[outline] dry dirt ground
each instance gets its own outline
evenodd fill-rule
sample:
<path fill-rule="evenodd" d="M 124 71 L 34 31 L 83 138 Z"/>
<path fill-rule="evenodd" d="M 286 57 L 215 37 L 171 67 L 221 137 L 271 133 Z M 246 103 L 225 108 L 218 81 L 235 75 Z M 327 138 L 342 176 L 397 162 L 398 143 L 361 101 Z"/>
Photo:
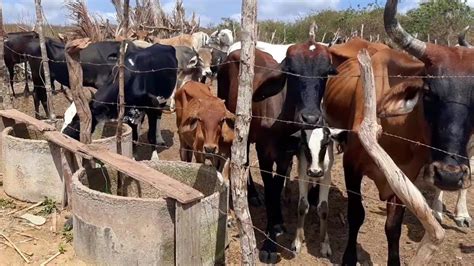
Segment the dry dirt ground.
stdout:
<path fill-rule="evenodd" d="M 40 264 L 60 250 L 64 252 L 49 264 L 54 265 L 85 265 L 74 257 L 74 250 L 72 246 L 63 235 L 63 226 L 66 216 L 71 215 L 67 211 L 59 212 L 57 219 L 56 233 L 52 229 L 52 215 L 47 215 L 47 223 L 42 226 L 33 226 L 9 213 L 32 205 L 14 200 L 12 204 L 5 206 L 0 205 L 0 232 L 8 237 L 24 252 L 34 265 Z M 347 194 L 344 187 L 344 181 L 340 155 L 338 155 L 333 170 L 333 186 L 330 191 L 329 200 L 330 211 L 329 218 L 329 236 L 333 253 L 330 259 L 322 258 L 319 251 L 320 244 L 319 237 L 319 223 L 315 208 L 310 209 L 305 225 L 306 239 L 306 246 L 301 253 L 295 257 L 287 250 L 280 248 L 281 256 L 280 264 L 289 265 L 319 265 L 340 264 L 346 241 L 348 228 L 345 219 Z M 365 265 L 378 264 L 386 264 L 387 243 L 384 232 L 385 214 L 385 204 L 379 201 L 376 189 L 370 180 L 364 179 L 363 186 L 364 204 L 366 212 L 365 222 L 360 231 L 358 252 L 360 262 Z M 474 265 L 474 231 L 470 228 L 458 228 L 452 218 L 456 197 L 455 193 L 447 193 L 445 204 L 447 208 L 443 227 L 446 231 L 446 238 L 433 259 L 432 263 L 447 265 Z M 421 225 L 414 216 L 408 212 L 404 219 L 400 251 L 403 263 L 407 263 L 415 252 L 424 232 Z M 296 229 L 298 188 L 296 182 L 289 182 L 289 200 L 285 200 L 283 212 L 288 233 L 279 237 L 278 241 L 282 246 L 290 248 Z M 160 153 L 160 160 L 179 160 L 178 145 L 174 115 L 165 115 L 162 130 L 165 139 L 169 148 L 163 148 Z M 227 264 L 240 264 L 240 252 L 238 230 L 233 226 L 229 231 L 230 242 L 226 255 Z M 0 237 L 0 265 L 21 265 L 25 263 L 15 250 L 5 244 L 6 240 Z M 252 218 L 255 226 L 264 230 L 266 220 L 264 207 L 251 208 Z M 14 101 L 16 108 L 33 116 L 32 97 L 26 98 L 19 96 Z M 62 93 L 54 96 L 55 109 L 57 114 L 61 114 L 68 105 Z M 469 202 L 468 207 L 472 215 L 474 211 L 473 188 L 468 195 Z M 258 172 L 254 171 L 253 175 L 258 185 L 259 192 L 263 193 L 262 183 Z M 256 230 L 257 246 L 261 246 L 264 236 Z M 11 200 L 4 192 L 0 182 L 0 200 Z M 433 194 L 428 188 L 423 188 L 424 193 L 430 201 Z M 255 150 L 251 150 L 251 162 L 256 162 Z M 42 210 L 41 206 L 28 212 L 33 213 Z M 17 91 L 21 92 L 23 85 L 17 83 Z"/>

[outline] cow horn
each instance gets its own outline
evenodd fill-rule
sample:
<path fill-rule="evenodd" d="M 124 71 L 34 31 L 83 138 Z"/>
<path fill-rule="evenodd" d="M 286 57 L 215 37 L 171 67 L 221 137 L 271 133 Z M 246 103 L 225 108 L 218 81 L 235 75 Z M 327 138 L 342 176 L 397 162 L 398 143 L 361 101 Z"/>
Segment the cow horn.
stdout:
<path fill-rule="evenodd" d="M 467 42 L 465 38 L 466 37 L 466 33 L 470 28 L 470 26 L 467 26 L 462 30 L 458 36 L 458 42 L 460 46 L 464 46 L 469 48 L 473 48 L 474 47 Z"/>
<path fill-rule="evenodd" d="M 419 40 L 414 37 L 404 30 L 396 18 L 397 8 L 399 0 L 387 0 L 384 13 L 384 23 L 385 29 L 388 35 L 392 40 L 406 51 L 419 59 L 423 57 L 426 51 L 426 43 Z"/>
<path fill-rule="evenodd" d="M 316 30 L 317 32 L 318 28 L 317 24 L 313 21 L 310 27 L 309 34 L 310 39 L 311 39 L 314 43 L 316 35 Z"/>

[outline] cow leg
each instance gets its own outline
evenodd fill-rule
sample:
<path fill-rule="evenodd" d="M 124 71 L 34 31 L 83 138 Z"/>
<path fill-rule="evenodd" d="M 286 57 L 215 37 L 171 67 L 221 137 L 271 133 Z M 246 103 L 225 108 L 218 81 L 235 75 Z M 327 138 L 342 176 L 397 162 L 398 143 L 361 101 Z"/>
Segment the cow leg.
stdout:
<path fill-rule="evenodd" d="M 301 253 L 301 248 L 303 244 L 305 239 L 304 232 L 304 224 L 306 215 L 309 209 L 308 194 L 309 177 L 306 175 L 307 169 L 307 162 L 306 157 L 303 150 L 300 150 L 298 156 L 298 180 L 299 190 L 298 213 L 297 224 L 296 235 L 294 240 L 292 244 L 292 250 L 297 253 Z"/>
<path fill-rule="evenodd" d="M 248 201 L 250 205 L 256 207 L 260 207 L 262 204 L 251 174 L 250 170 L 249 173 L 247 184 L 248 196 L 247 194 Z M 250 166 L 250 158 L 249 160 L 250 152 L 250 143 L 248 143 L 247 148 L 247 165 L 245 166 Z"/>
<path fill-rule="evenodd" d="M 346 189 L 348 192 L 348 201 L 347 216 L 349 227 L 349 235 L 347 245 L 343 257 L 343 265 L 357 265 L 357 239 L 360 227 L 363 223 L 365 215 L 365 211 L 362 203 L 362 199 L 360 194 L 361 188 L 362 174 L 356 171 L 349 165 L 351 162 L 345 161 L 348 157 L 346 152 L 344 155 L 344 173 L 345 177 Z"/>
<path fill-rule="evenodd" d="M 274 160 L 265 154 L 265 146 L 261 147 L 257 146 L 257 153 L 263 181 L 264 185 L 264 198 L 266 210 L 267 220 L 267 226 L 266 230 L 268 233 L 268 239 L 265 240 L 261 249 L 259 255 L 260 260 L 265 263 L 276 263 L 278 257 L 275 242 L 276 244 L 277 231 L 280 231 L 277 224 L 275 214 L 276 206 L 274 206 L 278 203 L 274 201 L 277 186 L 275 184 L 276 181 L 273 177 L 272 171 Z"/>
<path fill-rule="evenodd" d="M 9 79 L 12 92 L 12 95 L 15 97 L 16 96 L 14 88 L 14 84 L 13 80 L 14 76 L 14 68 L 12 68 L 8 67 L 9 75 Z"/>
<path fill-rule="evenodd" d="M 276 237 L 286 232 L 283 222 L 281 206 L 281 195 L 284 183 L 285 177 L 288 176 L 288 169 L 292 158 L 292 154 L 288 154 L 283 151 L 277 155 L 277 160 L 272 160 L 269 155 L 262 152 L 262 148 L 257 145 L 257 151 L 259 154 L 259 160 L 262 170 L 261 172 L 264 183 L 265 191 L 265 204 L 267 212 L 267 225 L 268 237 L 264 242 L 259 255 L 261 261 L 267 263 L 276 263 L 278 257 L 276 249 Z M 275 176 L 272 173 L 273 162 L 276 162 L 277 168 Z"/>
<path fill-rule="evenodd" d="M 28 74 L 27 63 L 25 60 L 24 65 L 24 69 L 25 81 L 24 96 L 28 96 L 30 94 L 28 80 Z"/>
<path fill-rule="evenodd" d="M 328 211 L 329 211 L 328 204 L 328 197 L 331 184 L 331 167 L 327 168 L 329 169 L 325 169 L 325 173 L 324 178 L 320 181 L 319 192 L 319 197 L 318 201 L 317 210 L 320 221 L 320 235 L 321 247 L 320 252 L 323 257 L 330 257 L 332 254 L 332 252 L 327 231 L 327 227 Z"/>
<path fill-rule="evenodd" d="M 166 144 L 162 136 L 161 131 L 161 126 L 162 112 L 160 111 L 157 112 L 156 127 L 156 144 L 160 146 L 165 146 Z"/>
<path fill-rule="evenodd" d="M 433 214 L 440 224 L 443 222 L 443 191 L 437 188 L 435 188 L 435 195 L 434 199 L 432 203 Z"/>
<path fill-rule="evenodd" d="M 461 189 L 458 193 L 457 204 L 456 202 L 455 219 L 454 217 L 456 224 L 460 227 L 470 227 L 472 219 L 470 215 L 469 214 L 467 207 L 467 189 Z"/>
<path fill-rule="evenodd" d="M 387 217 L 385 227 L 385 231 L 388 243 L 388 261 L 387 265 L 400 265 L 399 247 L 399 243 L 401 234 L 403 217 L 405 211 L 405 207 L 400 205 L 401 201 L 395 196 L 392 196 L 387 202 Z"/>
<path fill-rule="evenodd" d="M 188 162 L 192 162 L 192 158 L 193 154 L 192 148 L 189 147 L 180 140 L 180 157 L 182 161 Z"/>

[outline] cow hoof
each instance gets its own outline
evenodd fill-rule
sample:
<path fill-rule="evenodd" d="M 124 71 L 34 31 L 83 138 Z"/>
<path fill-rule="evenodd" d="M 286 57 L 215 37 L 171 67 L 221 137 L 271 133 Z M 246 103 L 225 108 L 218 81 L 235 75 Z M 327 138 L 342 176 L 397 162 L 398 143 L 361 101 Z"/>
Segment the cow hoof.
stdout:
<path fill-rule="evenodd" d="M 276 250 L 276 244 L 271 241 L 270 239 L 266 239 L 259 253 L 259 258 L 262 263 L 271 264 L 276 264 L 278 261 L 278 254 Z"/>
<path fill-rule="evenodd" d="M 469 227 L 471 226 L 472 218 L 468 216 L 466 217 L 455 217 L 454 219 L 458 227 Z"/>
<path fill-rule="evenodd" d="M 159 159 L 158 152 L 155 150 L 152 152 L 151 161 L 159 161 Z"/>
<path fill-rule="evenodd" d="M 437 221 L 441 224 L 443 223 L 443 213 L 441 212 L 433 211 L 433 214 Z"/>
<path fill-rule="evenodd" d="M 277 237 L 284 234 L 285 233 L 287 233 L 286 227 L 282 224 L 278 224 L 274 226 L 273 229 L 275 233 L 275 234 Z"/>
<path fill-rule="evenodd" d="M 326 258 L 327 258 L 331 257 L 332 253 L 332 251 L 329 243 L 323 243 L 325 242 L 321 243 L 321 249 L 320 251 L 322 256 Z"/>
<path fill-rule="evenodd" d="M 300 253 L 303 245 L 303 241 L 299 240 L 300 239 L 295 239 L 292 244 L 291 249 L 296 253 Z"/>
<path fill-rule="evenodd" d="M 156 144 L 157 146 L 161 146 L 162 147 L 166 145 L 166 142 L 161 138 L 157 139 L 156 140 Z"/>

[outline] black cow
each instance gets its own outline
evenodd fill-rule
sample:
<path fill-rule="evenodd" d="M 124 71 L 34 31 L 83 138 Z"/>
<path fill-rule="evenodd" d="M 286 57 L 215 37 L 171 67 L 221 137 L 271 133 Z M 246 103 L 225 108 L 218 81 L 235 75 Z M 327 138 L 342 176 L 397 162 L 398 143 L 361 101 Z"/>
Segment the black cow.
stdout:
<path fill-rule="evenodd" d="M 156 125 L 157 119 L 161 114 L 160 110 L 146 107 L 163 107 L 167 100 L 171 95 L 175 87 L 177 80 L 177 71 L 178 65 L 175 48 L 171 46 L 157 44 L 147 48 L 134 51 L 128 51 L 125 57 L 125 93 L 126 105 L 130 105 L 137 106 L 139 110 L 147 114 L 149 122 L 148 140 L 150 144 L 156 144 Z M 92 131 L 100 120 L 112 119 L 117 117 L 118 86 L 119 80 L 115 77 L 119 68 L 115 68 L 107 80 L 102 88 L 98 90 L 90 104 L 92 116 Z M 79 140 L 79 117 L 76 115 L 68 126 L 62 131 L 67 135 Z"/>
<path fill-rule="evenodd" d="M 275 263 L 277 258 L 275 241 L 277 235 L 284 232 L 283 221 L 281 210 L 281 193 L 285 178 L 289 173 L 293 155 L 296 150 L 293 150 L 291 135 L 302 129 L 310 129 L 322 124 L 320 105 L 325 89 L 327 76 L 334 73 L 327 47 L 312 41 L 290 46 L 286 52 L 286 58 L 280 64 L 269 54 L 256 49 L 256 63 L 255 72 L 252 110 L 253 116 L 250 128 L 249 143 L 255 143 L 265 190 L 265 203 L 267 215 L 267 229 L 270 239 L 265 240 L 260 253 L 260 259 L 265 262 Z M 221 67 L 218 73 L 218 97 L 225 100 L 226 107 L 232 112 L 236 112 L 240 55 L 240 49 L 229 54 L 225 62 Z M 276 174 L 272 175 L 274 163 L 277 167 Z M 295 123 L 279 122 L 282 120 L 297 122 Z M 284 74 L 288 72 L 294 73 L 298 75 Z M 306 78 L 302 76 L 309 76 L 312 78 Z"/>
<path fill-rule="evenodd" d="M 113 69 L 116 64 L 119 52 L 120 43 L 113 41 L 106 41 L 91 44 L 80 52 L 80 59 L 83 70 L 83 85 L 99 89 L 103 87 L 107 81 Z M 41 53 L 39 44 L 39 40 L 33 40 L 28 43 L 26 53 L 29 55 L 28 60 L 30 64 L 32 72 L 32 77 L 34 85 L 34 95 L 35 111 L 38 117 L 39 111 L 40 101 L 48 117 L 50 115 L 47 111 L 47 97 L 44 85 L 44 74 L 41 63 Z M 56 80 L 63 85 L 69 87 L 69 78 L 64 49 L 65 49 L 64 43 L 52 39 L 46 38 L 46 48 L 49 60 L 50 74 L 52 80 Z M 129 43 L 127 52 L 137 49 L 132 43 Z"/>
<path fill-rule="evenodd" d="M 29 43 L 33 40 L 38 40 L 39 37 L 37 33 L 32 31 L 33 32 L 18 32 L 8 33 L 6 40 L 4 44 L 4 58 L 5 64 L 9 72 L 9 78 L 13 96 L 15 96 L 15 93 L 13 85 L 14 72 L 14 68 L 15 64 L 24 63 L 25 79 L 25 87 L 24 92 L 26 96 L 29 92 L 28 80 L 27 65 L 27 58 L 25 55 L 25 51 Z"/>

